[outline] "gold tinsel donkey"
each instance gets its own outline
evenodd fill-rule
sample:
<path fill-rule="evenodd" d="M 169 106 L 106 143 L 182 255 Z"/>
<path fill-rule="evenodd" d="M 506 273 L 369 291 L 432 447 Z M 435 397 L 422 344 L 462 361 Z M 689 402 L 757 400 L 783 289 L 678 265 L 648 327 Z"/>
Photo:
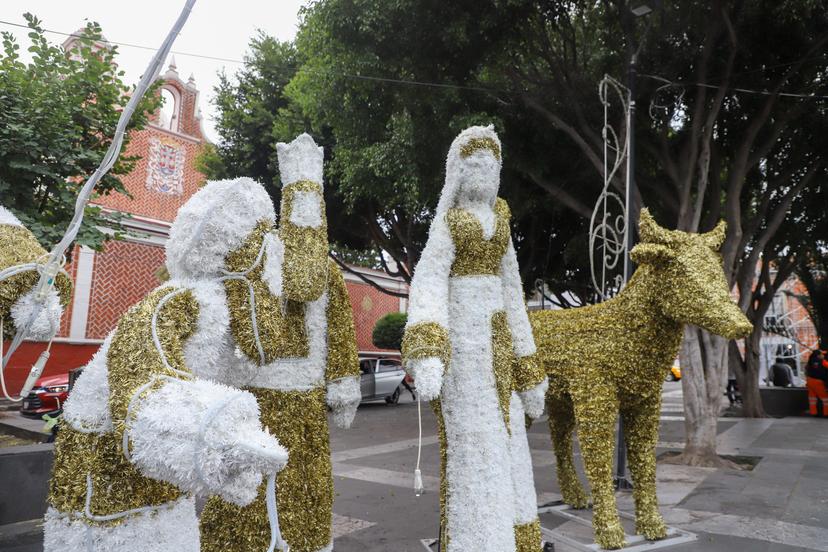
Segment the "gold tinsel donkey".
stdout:
<path fill-rule="evenodd" d="M 530 317 L 538 347 L 539 356 L 549 376 L 547 403 L 552 439 L 557 460 L 557 475 L 564 502 L 576 508 L 585 508 L 589 502 L 575 472 L 572 455 L 572 433 L 577 424 L 580 445 L 592 493 L 596 542 L 606 550 L 624 547 L 624 533 L 616 511 L 612 472 L 615 421 L 619 410 L 624 422 L 630 471 L 633 477 L 637 532 L 649 539 L 665 538 L 667 529 L 658 511 L 655 483 L 655 448 L 657 444 L 662 383 L 679 349 L 685 324 L 693 324 L 730 339 L 740 338 L 751 332 L 751 324 L 730 298 L 718 251 L 726 235 L 724 222 L 707 234 L 693 234 L 660 228 L 646 210 L 641 211 L 640 228 L 641 242 L 630 253 L 635 262 L 641 264 L 625 289 L 616 297 L 604 303 L 576 309 L 532 312 Z"/>
<path fill-rule="evenodd" d="M 281 531 L 292 552 L 321 552 L 333 549 L 331 530 L 333 493 L 327 407 L 332 407 L 334 422 L 341 427 L 350 426 L 361 397 L 356 342 L 349 297 L 339 268 L 328 257 L 327 229 L 322 187 L 323 151 L 305 133 L 289 144 L 276 145 L 283 188 L 279 229 L 273 230 L 271 221 L 263 221 L 240 248 L 227 256 L 228 270 L 247 277 L 226 279 L 221 295 L 225 295 L 230 314 L 228 332 L 236 346 L 236 356 L 219 378 L 249 390 L 258 400 L 264 424 L 289 451 L 288 465 L 278 474 L 276 494 Z M 244 552 L 267 549 L 270 535 L 267 505 L 269 493 L 263 484 L 254 503 L 243 508 L 214 497 L 201 515 L 202 550 L 213 552 Z"/>

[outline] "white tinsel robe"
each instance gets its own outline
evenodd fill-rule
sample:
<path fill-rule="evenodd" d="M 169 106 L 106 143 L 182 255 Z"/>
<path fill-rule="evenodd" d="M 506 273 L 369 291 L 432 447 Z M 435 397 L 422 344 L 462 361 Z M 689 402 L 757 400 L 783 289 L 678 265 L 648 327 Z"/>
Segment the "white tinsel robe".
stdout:
<path fill-rule="evenodd" d="M 457 136 L 448 154 L 446 182 L 429 235 L 411 285 L 407 327 L 403 342 L 403 356 L 423 399 L 435 398 L 432 404 L 439 421 L 441 448 L 441 518 L 443 551 L 460 552 L 475 550 L 538 552 L 541 542 L 531 462 L 524 424 L 524 412 L 533 418 L 541 415 L 547 380 L 535 359 L 535 347 L 523 299 L 523 293 L 509 227 L 510 212 L 505 201 L 496 197 L 500 166 L 500 142 L 491 127 L 472 127 Z M 481 214 L 464 206 L 483 205 Z M 479 216 L 490 216 L 487 229 Z"/>

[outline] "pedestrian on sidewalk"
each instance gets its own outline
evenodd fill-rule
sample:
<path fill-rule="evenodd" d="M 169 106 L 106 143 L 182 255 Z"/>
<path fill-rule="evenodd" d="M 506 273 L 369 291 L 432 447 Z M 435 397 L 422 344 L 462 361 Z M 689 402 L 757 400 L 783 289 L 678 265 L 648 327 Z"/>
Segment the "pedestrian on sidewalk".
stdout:
<path fill-rule="evenodd" d="M 733 406 L 736 402 L 740 400 L 740 396 L 738 392 L 738 387 L 736 378 L 735 373 L 732 366 L 728 362 L 728 380 L 726 388 L 726 396 L 727 396 L 731 406 Z"/>
<path fill-rule="evenodd" d="M 789 387 L 793 386 L 793 373 L 790 365 L 785 362 L 783 358 L 777 357 L 775 362 L 771 367 L 772 382 L 775 387 Z"/>
<path fill-rule="evenodd" d="M 821 401 L 822 405 L 821 413 L 823 417 L 828 417 L 828 361 L 824 351 L 817 349 L 812 352 L 809 358 L 806 368 L 806 383 L 808 391 L 809 405 L 809 411 L 811 415 L 818 416 L 818 402 Z"/>
<path fill-rule="evenodd" d="M 828 383 L 828 361 L 826 358 L 826 352 L 818 349 L 811 352 L 806 368 L 806 373 L 807 377 L 821 380 L 826 383 Z"/>
<path fill-rule="evenodd" d="M 401 383 L 405 388 L 405 389 L 409 391 L 412 397 L 412 400 L 416 402 L 417 398 L 416 397 L 414 388 L 410 387 L 414 380 L 407 372 Z"/>

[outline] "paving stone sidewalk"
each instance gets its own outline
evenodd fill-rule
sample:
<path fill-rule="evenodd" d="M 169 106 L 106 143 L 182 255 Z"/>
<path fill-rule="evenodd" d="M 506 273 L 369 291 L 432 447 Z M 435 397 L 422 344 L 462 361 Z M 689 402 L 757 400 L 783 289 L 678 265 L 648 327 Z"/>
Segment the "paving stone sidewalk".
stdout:
<path fill-rule="evenodd" d="M 761 552 L 828 551 L 828 419 L 795 418 L 761 419 L 720 418 L 718 423 L 720 453 L 760 457 L 753 471 L 720 470 L 659 464 L 657 473 L 661 510 L 668 524 L 697 534 L 697 541 L 663 549 L 670 551 Z M 332 448 L 336 490 L 334 528 L 335 552 L 424 552 L 423 540 L 435 537 L 438 531 L 439 448 L 434 417 L 427 405 L 422 405 L 424 435 L 421 468 L 426 489 L 424 496 L 415 497 L 412 486 L 417 442 L 417 405 L 406 395 L 399 405 L 365 404 L 360 408 L 352 430 L 332 429 Z M 559 499 L 554 460 L 545 422 L 536 422 L 529 432 L 539 503 Z M 680 383 L 665 383 L 658 453 L 680 449 L 684 436 Z M 35 522 L 14 527 L 0 527 L 0 550 L 12 552 L 40 552 L 39 528 Z M 632 512 L 631 495 L 619 492 L 619 507 Z M 558 542 L 555 552 L 568 552 L 567 547 Z"/>

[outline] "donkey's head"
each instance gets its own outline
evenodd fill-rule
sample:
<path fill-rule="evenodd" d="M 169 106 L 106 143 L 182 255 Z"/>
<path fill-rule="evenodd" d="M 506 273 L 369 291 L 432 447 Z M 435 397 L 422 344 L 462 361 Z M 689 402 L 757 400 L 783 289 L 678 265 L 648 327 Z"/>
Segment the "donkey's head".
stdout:
<path fill-rule="evenodd" d="M 642 209 L 639 226 L 641 242 L 631 251 L 631 257 L 636 263 L 649 266 L 654 277 L 652 293 L 663 314 L 672 319 L 682 323 L 697 325 L 715 334 L 731 339 L 743 337 L 750 333 L 752 325 L 731 298 L 722 265 L 722 260 L 719 251 L 725 238 L 726 226 L 722 220 L 710 233 L 697 234 L 668 230 L 658 226 L 648 210 Z"/>

